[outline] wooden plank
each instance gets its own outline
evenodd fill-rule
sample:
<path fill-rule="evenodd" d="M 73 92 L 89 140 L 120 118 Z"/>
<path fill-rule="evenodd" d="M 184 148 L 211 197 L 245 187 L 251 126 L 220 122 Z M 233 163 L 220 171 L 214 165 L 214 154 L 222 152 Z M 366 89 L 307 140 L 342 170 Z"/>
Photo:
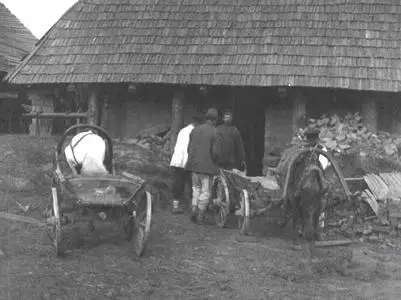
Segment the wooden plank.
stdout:
<path fill-rule="evenodd" d="M 383 200 L 387 198 L 389 194 L 389 189 L 388 187 L 382 179 L 378 176 L 374 174 L 368 174 L 364 176 L 365 181 L 367 184 L 369 188 L 374 195 L 376 199 L 381 200 Z"/>
<path fill-rule="evenodd" d="M 51 119 L 55 118 L 70 119 L 87 118 L 87 113 L 57 113 L 53 112 L 43 113 L 36 113 L 33 112 L 29 113 L 25 113 L 21 115 L 24 117 L 44 119 Z"/>
<path fill-rule="evenodd" d="M 378 214 L 379 206 L 375 198 L 371 192 L 367 189 L 362 193 L 363 200 L 364 198 L 365 202 L 367 202 L 372 209 L 377 216 Z"/>
<path fill-rule="evenodd" d="M 330 240 L 328 241 L 317 241 L 315 244 L 315 246 L 319 248 L 328 247 L 343 246 L 347 246 L 352 244 L 353 242 L 350 240 Z"/>
<path fill-rule="evenodd" d="M 4 92 L 0 92 L 0 99 L 18 99 L 18 92 L 6 91 Z"/>

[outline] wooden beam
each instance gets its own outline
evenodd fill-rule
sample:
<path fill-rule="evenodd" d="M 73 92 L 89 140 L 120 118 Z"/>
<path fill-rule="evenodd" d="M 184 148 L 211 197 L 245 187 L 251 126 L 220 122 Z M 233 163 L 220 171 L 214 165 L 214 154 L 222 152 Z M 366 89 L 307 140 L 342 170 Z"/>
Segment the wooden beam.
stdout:
<path fill-rule="evenodd" d="M 362 121 L 368 130 L 372 132 L 377 132 L 378 122 L 378 115 L 376 99 L 375 99 L 370 95 L 364 94 L 362 95 L 366 95 L 366 98 L 361 99 L 361 111 Z"/>
<path fill-rule="evenodd" d="M 174 93 L 174 96 L 172 102 L 172 114 L 171 129 L 173 133 L 171 136 L 171 153 L 173 153 L 178 134 L 179 130 L 183 127 L 184 123 L 184 94 L 182 91 L 178 91 Z"/>
<path fill-rule="evenodd" d="M 293 132 L 296 132 L 300 127 L 302 128 L 306 125 L 305 121 L 306 111 L 306 98 L 303 96 L 301 91 L 296 91 L 298 92 L 294 95 L 293 102 Z"/>
<path fill-rule="evenodd" d="M 87 118 L 87 113 L 36 113 L 32 112 L 30 113 L 26 113 L 22 114 L 22 116 L 31 118 L 46 119 L 51 119 L 55 118 L 68 119 Z"/>
<path fill-rule="evenodd" d="M 0 99 L 18 99 L 18 92 L 6 91 L 4 92 L 0 92 Z"/>
<path fill-rule="evenodd" d="M 99 117 L 100 117 L 99 108 L 100 108 L 99 101 L 99 95 L 98 90 L 96 85 L 90 85 L 89 88 L 88 109 L 88 116 L 87 118 L 88 124 L 96 125 L 100 125 L 99 122 L 100 122 Z"/>

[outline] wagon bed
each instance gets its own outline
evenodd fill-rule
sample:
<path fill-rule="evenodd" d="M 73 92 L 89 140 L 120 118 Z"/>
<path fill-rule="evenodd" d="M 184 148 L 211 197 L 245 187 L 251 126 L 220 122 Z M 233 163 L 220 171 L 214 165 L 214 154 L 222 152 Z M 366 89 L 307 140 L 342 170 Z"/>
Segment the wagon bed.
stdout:
<path fill-rule="evenodd" d="M 131 175 L 129 180 L 126 176 L 112 175 L 114 176 L 98 177 L 76 177 L 66 178 L 62 186 L 62 191 L 75 198 L 76 204 L 95 206 L 120 206 L 127 205 L 142 187 L 145 181 L 142 178 Z"/>

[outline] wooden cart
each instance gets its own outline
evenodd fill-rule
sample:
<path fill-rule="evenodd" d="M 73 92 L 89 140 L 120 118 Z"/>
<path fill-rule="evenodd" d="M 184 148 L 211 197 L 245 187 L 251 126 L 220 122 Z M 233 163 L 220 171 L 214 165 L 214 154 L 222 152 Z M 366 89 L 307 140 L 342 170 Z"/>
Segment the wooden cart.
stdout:
<path fill-rule="evenodd" d="M 221 170 L 219 174 L 214 181 L 211 206 L 216 213 L 216 224 L 221 227 L 225 226 L 227 219 L 230 214 L 238 215 L 240 234 L 245 235 L 248 233 L 250 219 L 259 216 L 264 216 L 268 215 L 273 218 L 279 218 L 283 215 L 282 206 L 283 202 L 289 199 L 289 191 L 290 179 L 294 171 L 295 163 L 305 155 L 310 152 L 314 152 L 327 158 L 332 165 L 348 200 L 351 201 L 351 193 L 341 171 L 330 154 L 316 147 L 304 146 L 297 151 L 289 161 L 288 168 L 286 171 L 284 185 L 280 188 L 274 176 L 256 177 L 247 177 L 237 172 Z"/>
<path fill-rule="evenodd" d="M 52 194 L 49 205 L 51 213 L 51 220 L 54 244 L 58 257 L 63 253 L 63 233 L 68 224 L 84 220 L 93 225 L 93 219 L 105 220 L 119 222 L 126 239 L 131 241 L 131 245 L 138 256 L 142 255 L 145 249 L 150 232 L 152 213 L 152 196 L 145 188 L 145 179 L 126 173 L 117 175 L 114 169 L 112 140 L 104 130 L 96 125 L 80 124 L 71 127 L 64 133 L 55 150 L 53 179 L 51 188 Z M 107 148 L 105 160 L 105 166 L 111 175 L 99 177 L 87 177 L 68 174 L 68 169 L 65 159 L 64 150 L 67 139 L 70 135 L 80 130 L 89 130 L 96 133 L 106 141 Z M 71 215 L 70 219 L 66 215 Z"/>

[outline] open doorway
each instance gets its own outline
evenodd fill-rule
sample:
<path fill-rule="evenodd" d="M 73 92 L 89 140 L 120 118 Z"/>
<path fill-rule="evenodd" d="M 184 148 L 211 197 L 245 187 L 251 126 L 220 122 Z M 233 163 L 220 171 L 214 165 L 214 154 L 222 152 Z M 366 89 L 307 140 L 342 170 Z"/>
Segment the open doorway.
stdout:
<path fill-rule="evenodd" d="M 262 100 L 261 94 L 261 90 L 254 88 L 239 88 L 213 87 L 205 98 L 202 102 L 203 111 L 207 111 L 207 108 L 214 107 L 219 111 L 219 120 L 221 123 L 222 112 L 226 109 L 231 109 L 233 112 L 233 124 L 237 127 L 241 134 L 244 144 L 246 154 L 247 176 L 263 176 L 263 162 L 265 146 L 265 106 Z"/>
<path fill-rule="evenodd" d="M 233 107 L 234 117 L 234 122 L 241 134 L 243 139 L 246 154 L 247 176 L 263 176 L 263 164 L 265 141 L 265 107 L 260 96 L 252 89 L 243 89 L 235 94 Z"/>

